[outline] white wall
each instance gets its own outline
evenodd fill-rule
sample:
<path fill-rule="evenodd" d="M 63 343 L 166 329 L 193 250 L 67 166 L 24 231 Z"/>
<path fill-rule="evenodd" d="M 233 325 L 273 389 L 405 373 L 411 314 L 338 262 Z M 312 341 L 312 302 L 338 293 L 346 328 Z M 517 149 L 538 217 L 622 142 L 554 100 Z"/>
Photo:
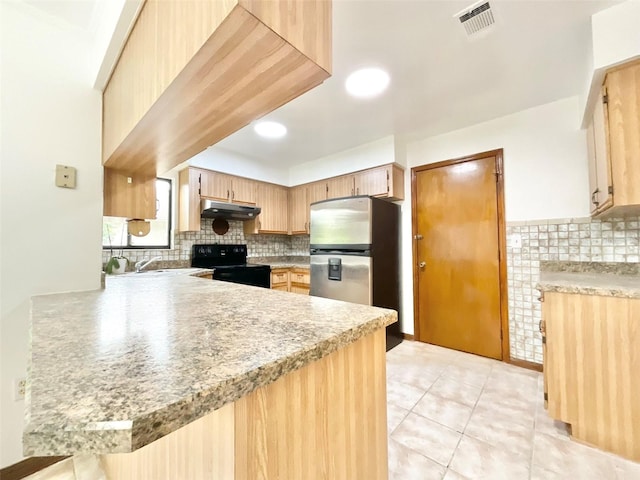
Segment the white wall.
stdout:
<path fill-rule="evenodd" d="M 287 185 L 292 186 L 323 179 L 390 163 L 395 161 L 395 145 L 393 136 L 389 136 L 379 140 L 369 143 L 332 155 L 294 166 L 289 169 L 289 180 Z"/>
<path fill-rule="evenodd" d="M 640 0 L 629 0 L 623 3 L 597 13 L 592 16 L 593 56 L 594 69 L 605 68 L 635 57 L 640 55 Z"/>
<path fill-rule="evenodd" d="M 2 57 L 0 164 L 1 168 L 0 195 L 1 202 L 0 341 L 0 468 L 22 460 L 21 441 L 25 403 L 13 401 L 12 380 L 26 375 L 28 348 L 29 299 L 34 294 L 100 288 L 102 185 L 102 170 L 100 162 L 101 110 L 100 93 L 91 89 L 94 79 L 89 71 L 89 43 L 72 31 L 25 13 L 27 7 L 13 2 L 0 2 Z M 54 187 L 55 164 L 69 165 L 77 168 L 77 188 L 73 190 Z"/>
<path fill-rule="evenodd" d="M 238 154 L 231 152 L 219 147 L 214 146 L 191 158 L 187 163 L 192 166 L 213 170 L 229 174 L 282 185 L 288 185 L 288 174 L 287 169 L 281 168 L 266 164 L 264 161 L 254 160 Z M 178 167 L 174 170 L 180 170 L 184 167 Z"/>
<path fill-rule="evenodd" d="M 504 149 L 504 169 L 506 221 L 512 221 L 589 216 L 587 155 L 585 132 L 579 129 L 579 102 L 577 97 L 571 97 L 445 134 L 408 143 L 406 147 L 408 167 L 405 176 L 405 202 L 403 206 L 403 332 L 413 334 L 413 312 L 411 216 L 410 200 L 411 196 L 410 168 L 500 148 Z"/>
<path fill-rule="evenodd" d="M 640 57 L 640 6 L 640 0 L 629 0 L 622 3 L 596 13 L 591 18 L 592 40 L 590 47 L 589 69 L 582 99 L 584 107 L 582 112 L 582 121 L 585 128 L 589 122 L 592 112 L 603 82 L 606 70 L 617 65 Z"/>

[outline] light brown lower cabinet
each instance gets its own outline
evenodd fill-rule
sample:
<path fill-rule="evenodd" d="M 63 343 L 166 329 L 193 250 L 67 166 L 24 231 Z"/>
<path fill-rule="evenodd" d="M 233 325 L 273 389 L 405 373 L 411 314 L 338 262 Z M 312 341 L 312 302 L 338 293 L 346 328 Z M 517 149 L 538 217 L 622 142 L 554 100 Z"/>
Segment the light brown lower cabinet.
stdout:
<path fill-rule="evenodd" d="M 310 270 L 306 268 L 296 268 L 291 269 L 289 274 L 290 278 L 290 291 L 293 293 L 298 293 L 308 295 L 310 290 Z"/>
<path fill-rule="evenodd" d="M 550 292 L 545 292 L 542 306 L 546 341 L 544 367 L 548 401 L 548 413 L 553 418 L 570 424 L 572 437 L 577 440 L 640 462 L 640 299 Z"/>
<path fill-rule="evenodd" d="M 380 480 L 388 478 L 385 330 L 379 329 L 363 338 L 259 388 L 247 395 L 214 411 L 134 452 L 102 455 L 101 462 L 109 480 L 144 479 L 179 479 L 202 480 L 215 478 L 229 480 L 265 479 L 346 480 L 365 479 Z"/>
<path fill-rule="evenodd" d="M 271 288 L 273 289 L 295 293 L 305 294 L 308 295 L 310 287 L 310 272 L 308 268 L 295 267 L 293 268 L 274 268 L 271 272 Z"/>

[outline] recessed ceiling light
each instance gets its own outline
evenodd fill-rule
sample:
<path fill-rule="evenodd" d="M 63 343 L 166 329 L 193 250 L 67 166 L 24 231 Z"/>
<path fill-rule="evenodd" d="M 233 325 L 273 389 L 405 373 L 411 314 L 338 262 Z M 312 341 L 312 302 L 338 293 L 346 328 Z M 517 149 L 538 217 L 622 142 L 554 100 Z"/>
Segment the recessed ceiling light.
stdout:
<path fill-rule="evenodd" d="M 269 121 L 264 121 L 258 123 L 254 125 L 254 131 L 259 135 L 266 138 L 280 138 L 286 135 L 288 129 L 283 125 L 277 122 Z"/>
<path fill-rule="evenodd" d="M 347 92 L 353 96 L 367 98 L 375 96 L 383 92 L 388 86 L 390 79 L 388 73 L 381 69 L 377 68 L 365 68 L 353 72 L 347 79 L 345 84 Z"/>

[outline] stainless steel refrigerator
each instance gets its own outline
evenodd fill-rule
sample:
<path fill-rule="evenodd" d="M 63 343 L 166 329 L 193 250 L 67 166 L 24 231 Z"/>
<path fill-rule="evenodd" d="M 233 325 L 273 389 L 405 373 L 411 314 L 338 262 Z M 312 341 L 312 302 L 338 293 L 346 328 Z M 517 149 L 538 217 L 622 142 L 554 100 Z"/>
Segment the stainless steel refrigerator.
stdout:
<path fill-rule="evenodd" d="M 369 196 L 357 196 L 316 202 L 311 205 L 310 228 L 310 252 L 311 266 L 310 295 L 388 308 L 398 311 L 399 321 L 387 327 L 387 351 L 402 342 L 400 327 L 400 206 L 390 202 Z"/>

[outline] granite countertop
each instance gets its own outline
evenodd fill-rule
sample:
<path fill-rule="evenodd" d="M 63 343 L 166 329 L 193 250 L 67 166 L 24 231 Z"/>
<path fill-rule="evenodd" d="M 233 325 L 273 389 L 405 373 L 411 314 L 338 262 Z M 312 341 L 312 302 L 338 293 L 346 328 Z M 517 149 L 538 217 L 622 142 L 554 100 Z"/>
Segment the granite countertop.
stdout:
<path fill-rule="evenodd" d="M 26 393 L 26 424 L 23 438 L 25 455 L 68 455 L 81 452 L 114 453 L 133 451 L 281 377 L 397 320 L 396 311 L 218 281 L 206 280 L 188 275 L 137 274 L 110 277 L 104 290 L 36 296 L 32 298 L 30 359 Z"/>
<path fill-rule="evenodd" d="M 274 257 L 250 257 L 247 259 L 248 263 L 254 263 L 270 265 L 273 268 L 310 268 L 310 256 L 276 256 Z"/>
<path fill-rule="evenodd" d="M 548 272 L 543 271 L 540 276 L 540 280 L 536 287 L 541 291 L 550 292 L 568 293 L 592 295 L 609 296 L 624 298 L 640 298 L 640 276 L 634 275 L 621 275 L 609 273 L 589 272 L 560 272 L 556 271 Z"/>
<path fill-rule="evenodd" d="M 310 265 L 309 263 L 303 264 L 305 263 L 283 262 L 275 262 L 268 265 L 270 265 L 272 269 L 281 268 L 303 268 L 310 269 Z"/>
<path fill-rule="evenodd" d="M 107 278 L 111 279 L 127 277 L 131 277 L 139 279 L 145 278 L 149 278 L 153 276 L 160 276 L 167 277 L 165 276 L 187 275 L 199 277 L 204 277 L 212 274 L 214 270 L 213 269 L 195 268 L 163 268 L 165 269 L 149 270 L 144 270 L 138 273 L 134 271 L 116 275 L 108 275 Z"/>

